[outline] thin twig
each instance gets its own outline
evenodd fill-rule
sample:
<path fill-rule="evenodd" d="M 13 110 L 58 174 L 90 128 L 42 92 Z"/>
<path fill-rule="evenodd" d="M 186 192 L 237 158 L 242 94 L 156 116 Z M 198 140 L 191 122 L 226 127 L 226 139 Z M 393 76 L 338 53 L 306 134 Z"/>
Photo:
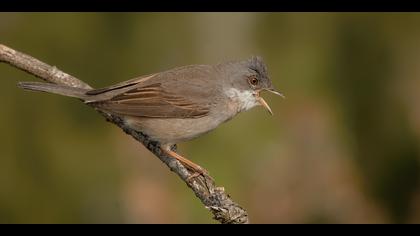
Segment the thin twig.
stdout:
<path fill-rule="evenodd" d="M 191 174 L 180 162 L 173 158 L 168 157 L 165 153 L 161 152 L 159 143 L 150 139 L 147 134 L 134 130 L 126 125 L 121 117 L 100 111 L 99 111 L 108 121 L 113 123 L 118 126 L 126 133 L 130 135 L 141 143 L 180 177 L 202 202 L 206 208 L 210 210 L 216 220 L 222 223 L 249 223 L 248 214 L 244 209 L 232 200 L 222 187 L 217 187 L 211 177 L 206 177 L 200 176 L 193 178 L 189 178 Z M 0 62 L 7 63 L 17 68 L 42 79 L 47 82 L 75 87 L 91 89 L 92 87 L 80 80 L 58 69 L 54 66 L 49 65 L 30 56 L 0 44 Z M 177 146 L 173 146 L 174 151 Z"/>

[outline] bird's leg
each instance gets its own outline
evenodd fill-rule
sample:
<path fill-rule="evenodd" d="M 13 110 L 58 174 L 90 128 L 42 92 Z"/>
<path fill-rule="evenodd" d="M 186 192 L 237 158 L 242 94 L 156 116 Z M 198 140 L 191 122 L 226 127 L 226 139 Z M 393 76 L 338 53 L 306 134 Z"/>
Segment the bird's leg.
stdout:
<path fill-rule="evenodd" d="M 195 172 L 188 178 L 191 179 L 200 175 L 207 176 L 208 176 L 208 172 L 205 169 L 189 160 L 183 157 L 170 149 L 170 145 L 160 148 L 167 154 L 171 157 L 176 159 L 189 169 Z"/>

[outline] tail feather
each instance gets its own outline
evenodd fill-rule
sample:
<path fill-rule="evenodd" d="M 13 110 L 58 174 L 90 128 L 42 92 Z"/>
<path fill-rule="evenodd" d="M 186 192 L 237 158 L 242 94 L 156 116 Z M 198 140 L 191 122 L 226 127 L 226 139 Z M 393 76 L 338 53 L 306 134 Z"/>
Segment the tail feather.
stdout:
<path fill-rule="evenodd" d="M 79 98 L 85 100 L 87 99 L 88 95 L 86 95 L 87 89 L 77 88 L 72 87 L 64 85 L 59 85 L 50 83 L 34 82 L 18 82 L 18 87 L 22 88 L 26 90 L 39 91 L 57 94 L 65 96 Z"/>

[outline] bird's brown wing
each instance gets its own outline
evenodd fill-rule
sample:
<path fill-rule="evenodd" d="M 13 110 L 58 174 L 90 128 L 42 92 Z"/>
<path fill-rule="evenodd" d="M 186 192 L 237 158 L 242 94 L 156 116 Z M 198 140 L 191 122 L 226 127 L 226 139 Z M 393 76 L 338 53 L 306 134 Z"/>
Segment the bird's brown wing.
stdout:
<path fill-rule="evenodd" d="M 205 116 L 209 113 L 209 105 L 192 101 L 179 94 L 172 93 L 164 89 L 161 83 L 154 83 L 141 87 L 137 87 L 119 94 L 107 100 L 94 102 L 96 107 L 111 112 L 122 115 L 153 118 L 197 118 Z"/>
<path fill-rule="evenodd" d="M 155 74 L 151 74 L 151 75 L 142 76 L 140 77 L 125 81 L 117 84 L 102 88 L 96 89 L 91 90 L 86 93 L 88 95 L 97 95 L 105 93 L 109 93 L 111 91 L 119 90 L 130 87 L 152 78 L 156 75 Z"/>

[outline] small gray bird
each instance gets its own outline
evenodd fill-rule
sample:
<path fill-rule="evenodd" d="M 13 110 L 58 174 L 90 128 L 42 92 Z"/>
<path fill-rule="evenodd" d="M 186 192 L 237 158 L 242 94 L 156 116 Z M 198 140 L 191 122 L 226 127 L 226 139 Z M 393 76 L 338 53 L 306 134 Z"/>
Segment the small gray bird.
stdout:
<path fill-rule="evenodd" d="M 160 142 L 162 150 L 172 157 L 178 160 L 191 170 L 199 174 L 205 174 L 204 169 L 187 159 L 172 151 L 170 147 L 174 144 L 190 140 L 211 131 L 223 123 L 231 119 L 240 112 L 248 110 L 258 105 L 262 105 L 272 114 L 271 109 L 260 95 L 261 91 L 266 90 L 283 97 L 283 95 L 275 90 L 268 76 L 267 69 L 261 57 L 253 57 L 247 60 L 227 62 L 215 65 L 193 65 L 176 68 L 162 72 L 143 76 L 104 88 L 90 90 L 48 83 L 30 82 L 21 82 L 17 85 L 24 89 L 58 94 L 78 98 L 98 110 L 117 115 L 123 118 L 127 125 L 136 130 L 149 135 L 151 139 Z"/>

